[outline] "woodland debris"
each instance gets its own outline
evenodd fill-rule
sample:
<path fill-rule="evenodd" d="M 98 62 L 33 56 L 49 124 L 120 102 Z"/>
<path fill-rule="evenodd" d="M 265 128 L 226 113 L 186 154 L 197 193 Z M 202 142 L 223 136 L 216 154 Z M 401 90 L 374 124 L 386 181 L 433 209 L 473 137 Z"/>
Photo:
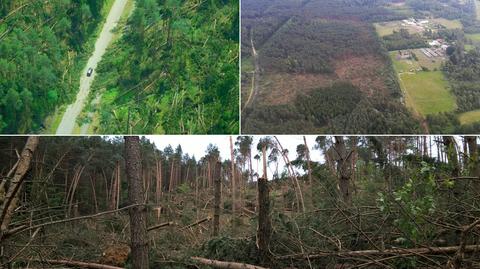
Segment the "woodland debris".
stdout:
<path fill-rule="evenodd" d="M 184 230 L 195 226 L 205 222 L 208 221 L 210 221 L 212 219 L 209 215 L 209 217 L 202 219 L 193 223 L 183 227 L 181 230 Z"/>
<path fill-rule="evenodd" d="M 399 248 L 387 249 L 382 251 L 376 250 L 342 251 L 344 252 L 320 252 L 309 254 L 296 254 L 276 257 L 276 259 L 313 259 L 326 257 L 331 256 L 336 256 L 344 258 L 351 257 L 355 257 L 373 255 L 381 256 L 390 255 L 400 255 L 405 256 L 405 255 L 428 254 L 432 255 L 441 254 L 452 254 L 457 252 L 460 248 L 460 246 L 450 246 L 446 247 L 440 247 L 418 248 L 409 248 L 411 249 Z M 467 245 L 464 249 L 465 252 L 471 252 L 480 251 L 480 245 Z"/>
<path fill-rule="evenodd" d="M 191 257 L 191 259 L 205 265 L 208 265 L 215 268 L 226 269 L 268 269 L 268 268 L 242 263 L 221 261 L 208 259 L 200 257 Z"/>
<path fill-rule="evenodd" d="M 174 222 L 167 222 L 163 223 L 149 227 L 148 226 L 147 231 L 149 231 L 164 227 L 169 226 L 174 224 Z"/>
<path fill-rule="evenodd" d="M 101 264 L 95 263 L 78 261 L 68 260 L 60 260 L 45 259 L 41 260 L 35 260 L 35 262 L 39 262 L 44 263 L 55 265 L 63 265 L 73 267 L 87 268 L 96 269 L 124 269 L 121 267 L 119 267 Z"/>

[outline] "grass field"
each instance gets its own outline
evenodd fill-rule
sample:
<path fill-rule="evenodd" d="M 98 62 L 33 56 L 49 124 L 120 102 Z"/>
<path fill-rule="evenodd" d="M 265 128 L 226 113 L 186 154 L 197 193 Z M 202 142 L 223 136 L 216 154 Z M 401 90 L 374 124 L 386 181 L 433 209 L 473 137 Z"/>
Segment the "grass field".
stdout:
<path fill-rule="evenodd" d="M 456 108 L 455 99 L 447 87 L 447 83 L 441 71 L 422 72 L 424 71 L 413 74 L 405 73 L 400 75 L 401 82 L 406 94 L 406 105 L 423 115 L 433 114 L 441 112 L 453 111 Z"/>
<path fill-rule="evenodd" d="M 466 34 L 465 36 L 475 42 L 480 42 L 480 33 L 476 34 Z"/>
<path fill-rule="evenodd" d="M 414 60 L 397 60 L 396 58 L 398 54 L 398 51 L 392 51 L 390 52 L 389 53 L 391 58 L 395 69 L 398 73 L 409 72 L 413 69 L 414 70 L 421 68 L 419 64 Z"/>
<path fill-rule="evenodd" d="M 480 121 L 480 109 L 476 110 L 475 110 L 459 114 L 458 118 L 460 122 L 462 125 L 469 124 Z"/>
<path fill-rule="evenodd" d="M 430 21 L 442 25 L 448 29 L 459 29 L 463 28 L 463 27 L 462 23 L 458 20 L 450 20 L 442 18 L 435 18 Z"/>
<path fill-rule="evenodd" d="M 403 59 L 401 60 L 397 60 L 398 51 L 394 51 L 390 52 L 390 56 L 394 64 L 395 69 L 400 73 L 405 72 L 410 72 L 415 71 L 424 67 L 425 67 L 432 71 L 440 68 L 444 58 L 428 58 L 422 53 L 420 49 L 412 49 L 413 53 L 417 56 L 418 61 L 412 60 Z"/>
<path fill-rule="evenodd" d="M 409 33 L 413 34 L 416 33 L 420 33 L 422 32 L 410 26 L 401 26 L 402 22 L 400 21 L 389 21 L 391 22 L 386 22 L 374 23 L 374 26 L 376 30 L 380 37 L 382 37 L 388 35 L 393 34 L 394 31 L 398 31 L 403 28 L 407 29 Z"/>

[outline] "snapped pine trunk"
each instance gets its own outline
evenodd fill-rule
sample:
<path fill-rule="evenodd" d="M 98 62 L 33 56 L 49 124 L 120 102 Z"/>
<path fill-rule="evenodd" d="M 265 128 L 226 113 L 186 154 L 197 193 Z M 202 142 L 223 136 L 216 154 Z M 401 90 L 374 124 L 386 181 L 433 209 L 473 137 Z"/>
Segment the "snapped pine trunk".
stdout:
<path fill-rule="evenodd" d="M 213 175 L 214 179 L 214 210 L 213 231 L 213 236 L 218 236 L 220 227 L 220 216 L 221 210 L 220 206 L 221 200 L 221 164 L 222 163 L 218 162 L 214 166 L 214 171 L 215 171 Z"/>
<path fill-rule="evenodd" d="M 19 191 L 24 181 L 24 177 L 30 168 L 32 158 L 35 151 L 38 145 L 39 141 L 39 136 L 32 136 L 28 138 L 26 143 L 21 153 L 15 172 L 4 197 L 2 205 L 0 209 L 0 241 L 2 238 L 4 233 L 8 228 L 13 214 L 19 200 Z"/>
<path fill-rule="evenodd" d="M 132 268 L 139 269 L 145 269 L 149 268 L 148 249 L 147 224 L 147 219 L 146 208 L 144 204 L 145 200 L 144 193 L 144 188 L 141 176 L 142 167 L 140 153 L 140 146 L 139 137 L 133 136 L 125 136 L 125 151 L 126 171 L 129 185 L 128 190 L 129 204 L 140 204 L 129 209 L 131 237 L 131 246 Z"/>
<path fill-rule="evenodd" d="M 270 255 L 269 254 L 269 245 L 271 233 L 271 223 L 269 213 L 270 208 L 269 193 L 268 180 L 263 177 L 258 179 L 257 185 L 258 189 L 258 207 L 259 211 L 258 216 L 257 242 L 257 246 L 261 263 L 264 264 L 268 263 Z"/>

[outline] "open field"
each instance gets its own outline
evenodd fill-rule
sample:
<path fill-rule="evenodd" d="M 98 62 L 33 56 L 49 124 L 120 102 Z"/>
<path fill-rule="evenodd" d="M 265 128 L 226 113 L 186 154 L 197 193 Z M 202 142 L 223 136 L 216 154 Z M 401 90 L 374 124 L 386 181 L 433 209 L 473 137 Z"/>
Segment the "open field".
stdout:
<path fill-rule="evenodd" d="M 463 113 L 459 114 L 458 118 L 460 122 L 462 125 L 474 123 L 480 121 L 480 109 L 476 110 L 470 111 Z"/>
<path fill-rule="evenodd" d="M 422 34 L 425 28 L 415 25 L 401 25 L 404 23 L 401 21 L 390 21 L 386 22 L 374 23 L 375 28 L 377 32 L 381 37 L 392 34 L 394 31 L 398 31 L 401 29 L 407 29 L 410 34 L 418 33 Z M 428 24 L 431 29 L 434 30 L 439 27 L 434 26 L 436 25 L 441 25 L 448 29 L 459 29 L 463 28 L 462 23 L 458 20 L 450 20 L 442 18 L 436 18 L 431 20 Z"/>
<path fill-rule="evenodd" d="M 462 29 L 463 27 L 462 23 L 458 20 L 450 20 L 442 18 L 435 18 L 430 21 L 441 25 L 442 25 L 448 29 Z"/>
<path fill-rule="evenodd" d="M 475 42 L 480 42 L 480 33 L 476 34 L 466 34 L 465 36 Z"/>
<path fill-rule="evenodd" d="M 417 27 L 413 26 L 402 26 L 402 22 L 400 21 L 389 21 L 391 22 L 386 22 L 374 23 L 374 26 L 376 30 L 380 37 L 386 36 L 392 34 L 393 34 L 394 31 L 398 31 L 403 28 L 407 29 L 410 34 L 419 33 L 421 33 L 423 30 Z"/>
<path fill-rule="evenodd" d="M 406 102 L 407 106 L 412 108 L 416 111 L 423 115 L 433 114 L 441 112 L 446 112 L 454 110 L 456 106 L 454 97 L 447 87 L 447 83 L 441 71 L 432 71 L 426 72 L 422 71 L 414 74 L 406 73 L 401 74 L 400 77 L 402 85 L 406 93 Z"/>
<path fill-rule="evenodd" d="M 426 67 L 430 70 L 439 69 L 442 63 L 445 59 L 442 57 L 430 58 L 426 57 L 424 53 L 419 49 L 414 49 L 410 50 L 417 56 L 418 61 L 411 59 L 397 59 L 398 51 L 394 51 L 390 52 L 390 56 L 393 62 L 395 68 L 399 73 L 406 72 L 414 72 L 421 69 L 422 67 Z"/>

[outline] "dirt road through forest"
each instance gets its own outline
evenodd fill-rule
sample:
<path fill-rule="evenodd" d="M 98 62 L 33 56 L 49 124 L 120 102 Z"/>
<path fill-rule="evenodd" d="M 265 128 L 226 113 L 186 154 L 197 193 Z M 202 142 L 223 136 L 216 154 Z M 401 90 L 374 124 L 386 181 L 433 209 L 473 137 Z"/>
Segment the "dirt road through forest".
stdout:
<path fill-rule="evenodd" d="M 91 85 L 95 77 L 97 64 L 101 59 L 114 36 L 113 30 L 116 26 L 122 14 L 128 0 L 115 0 L 104 24 L 101 32 L 96 42 L 94 51 L 87 63 L 81 74 L 79 91 L 74 103 L 68 106 L 56 131 L 56 135 L 63 134 L 72 134 L 76 125 L 77 118 L 83 109 L 85 102 L 90 90 Z M 93 74 L 89 77 L 85 76 L 89 67 L 94 69 Z"/>

